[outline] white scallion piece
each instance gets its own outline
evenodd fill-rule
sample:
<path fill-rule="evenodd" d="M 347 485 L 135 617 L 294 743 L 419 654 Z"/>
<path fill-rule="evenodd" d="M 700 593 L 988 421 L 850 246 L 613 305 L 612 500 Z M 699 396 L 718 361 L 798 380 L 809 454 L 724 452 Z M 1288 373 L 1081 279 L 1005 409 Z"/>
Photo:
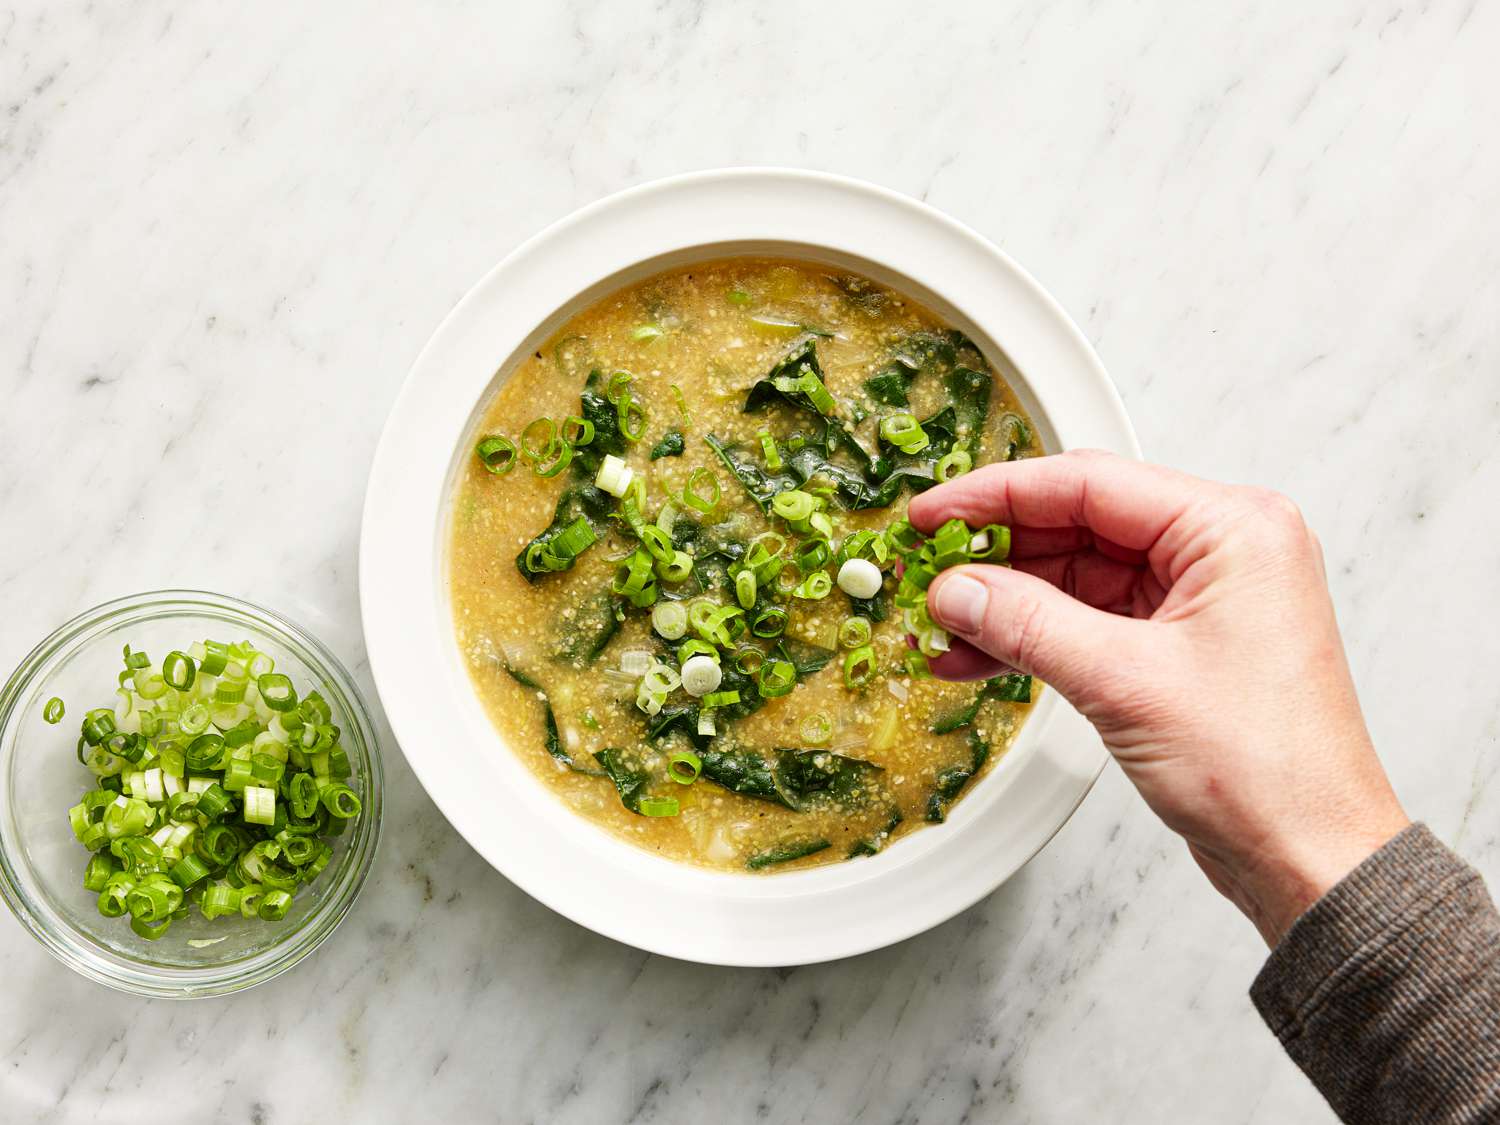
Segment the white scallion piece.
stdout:
<path fill-rule="evenodd" d="M 837 582 L 839 587 L 852 597 L 862 599 L 872 598 L 879 594 L 882 584 L 882 576 L 877 566 L 867 559 L 853 558 L 844 562 L 838 571 Z"/>
<path fill-rule="evenodd" d="M 611 454 L 605 456 L 597 473 L 595 483 L 598 488 L 618 498 L 623 497 L 629 489 L 634 477 L 634 471 L 626 465 L 622 459 Z"/>
<path fill-rule="evenodd" d="M 620 671 L 634 678 L 638 678 L 645 675 L 651 668 L 654 662 L 652 655 L 649 651 L 642 649 L 633 649 L 622 652 L 620 656 Z"/>
<path fill-rule="evenodd" d="M 700 653 L 689 658 L 682 667 L 682 686 L 691 696 L 700 697 L 716 690 L 722 682 L 722 671 L 718 663 L 708 656 Z"/>
<path fill-rule="evenodd" d="M 886 681 L 889 692 L 899 701 L 905 703 L 909 697 L 909 691 L 908 687 L 904 682 L 894 679 L 889 679 Z"/>

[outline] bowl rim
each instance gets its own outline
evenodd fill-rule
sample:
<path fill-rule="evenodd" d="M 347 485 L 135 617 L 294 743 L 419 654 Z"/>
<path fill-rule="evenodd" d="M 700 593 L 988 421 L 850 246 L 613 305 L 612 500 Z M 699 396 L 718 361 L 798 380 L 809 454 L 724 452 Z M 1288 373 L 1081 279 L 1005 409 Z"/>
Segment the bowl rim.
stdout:
<path fill-rule="evenodd" d="M 1012 384 L 1059 449 L 1095 445 L 1137 458 L 1141 452 L 1118 395 L 1088 343 L 1054 300 L 1004 253 L 969 228 L 912 198 L 846 177 L 781 168 L 735 168 L 692 173 L 643 184 L 592 203 L 532 236 L 486 274 L 442 321 L 411 367 L 382 432 L 369 479 L 361 533 L 360 588 L 367 652 L 388 721 L 417 778 L 456 830 L 499 871 L 542 903 L 597 932 L 653 952 L 707 963 L 754 966 L 812 963 L 872 950 L 935 926 L 991 892 L 1046 844 L 1081 802 L 1108 758 L 1092 729 L 1056 692 L 1045 692 L 1011 751 L 964 797 L 940 831 L 913 833 L 879 857 L 764 877 L 711 872 L 652 856 L 576 815 L 531 775 L 485 716 L 458 660 L 446 590 L 447 513 L 453 475 L 479 413 L 514 365 L 571 314 L 607 291 L 678 262 L 753 253 L 798 253 L 813 260 L 850 262 L 918 298 L 1013 366 Z M 489 770 L 508 797 L 504 816 L 486 803 L 475 771 Z M 965 864 L 933 862 L 968 848 Z M 477 756 L 466 748 L 488 743 L 501 753 Z M 1002 812 L 998 798 L 1013 790 L 1015 799 Z M 1038 386 L 1036 370 L 1047 369 L 1049 384 Z M 948 283 L 934 262 L 961 279 Z"/>
<path fill-rule="evenodd" d="M 191 999 L 228 995 L 270 980 L 287 971 L 317 949 L 347 916 L 370 874 L 378 847 L 383 815 L 384 774 L 375 730 L 367 702 L 343 663 L 313 634 L 284 615 L 245 599 L 204 590 L 167 588 L 113 598 L 75 615 L 51 632 L 20 661 L 0 689 L 0 817 L 8 817 L 9 757 L 26 701 L 40 674 L 51 671 L 52 660 L 80 642 L 93 643 L 87 634 L 148 613 L 153 619 L 215 611 L 247 619 L 323 676 L 331 688 L 364 785 L 361 814 L 325 897 L 285 939 L 247 956 L 191 968 L 143 963 L 97 944 L 56 920 L 56 912 L 30 894 L 19 872 L 22 861 L 11 856 L 0 832 L 0 895 L 22 926 L 62 963 L 88 979 L 126 993 L 154 998 Z"/>

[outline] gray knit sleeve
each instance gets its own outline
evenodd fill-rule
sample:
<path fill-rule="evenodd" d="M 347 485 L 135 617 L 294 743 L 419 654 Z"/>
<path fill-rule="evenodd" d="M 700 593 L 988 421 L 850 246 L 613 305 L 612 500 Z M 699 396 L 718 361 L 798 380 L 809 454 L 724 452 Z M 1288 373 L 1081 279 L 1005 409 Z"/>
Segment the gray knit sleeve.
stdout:
<path fill-rule="evenodd" d="M 1252 1001 L 1286 1049 L 1344 1121 L 1366 1123 L 1500 1123 L 1500 919 L 1479 875 L 1421 825 L 1412 825 L 1367 859 L 1300 917 L 1278 944 L 1251 988 Z"/>

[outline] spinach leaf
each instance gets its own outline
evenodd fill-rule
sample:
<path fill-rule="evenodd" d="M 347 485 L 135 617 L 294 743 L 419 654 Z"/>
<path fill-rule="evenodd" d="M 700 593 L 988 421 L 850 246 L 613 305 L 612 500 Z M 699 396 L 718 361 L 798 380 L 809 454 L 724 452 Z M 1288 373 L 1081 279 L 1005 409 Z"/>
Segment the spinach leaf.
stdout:
<path fill-rule="evenodd" d="M 770 866 L 795 860 L 817 853 L 830 847 L 830 841 L 820 838 L 782 844 L 753 854 L 747 859 L 745 867 L 750 870 L 760 870 Z"/>
<path fill-rule="evenodd" d="M 885 622 L 889 612 L 888 608 L 889 598 L 884 588 L 878 595 L 868 599 L 862 599 L 850 597 L 851 614 L 865 617 L 873 623 Z"/>
<path fill-rule="evenodd" d="M 605 589 L 574 608 L 570 606 L 555 624 L 555 659 L 576 668 L 582 668 L 594 662 L 621 628 L 622 616 L 616 599 Z"/>
<path fill-rule="evenodd" d="M 904 816 L 898 808 L 892 807 L 889 817 L 884 827 L 871 835 L 856 841 L 850 848 L 846 858 L 854 858 L 860 856 L 872 856 L 879 853 L 889 842 L 891 835 L 904 820 Z"/>
<path fill-rule="evenodd" d="M 594 753 L 594 757 L 610 780 L 614 783 L 624 807 L 633 812 L 639 813 L 639 804 L 650 778 L 648 773 L 630 765 L 623 750 L 615 748 L 607 748 Z"/>
<path fill-rule="evenodd" d="M 944 382 L 955 408 L 960 430 L 976 446 L 983 432 L 988 415 L 993 381 L 988 373 L 960 366 L 954 368 L 945 378 Z"/>
<path fill-rule="evenodd" d="M 777 784 L 773 765 L 764 757 L 755 751 L 706 749 L 700 753 L 702 765 L 702 777 L 732 792 L 781 804 L 789 808 L 796 808 L 781 792 Z"/>
<path fill-rule="evenodd" d="M 1020 674 L 1010 674 L 987 680 L 978 691 L 971 703 L 936 717 L 930 727 L 931 732 L 939 735 L 951 733 L 969 726 L 974 722 L 983 703 L 987 700 L 1014 702 L 1029 702 L 1031 697 L 1032 676 Z"/>
<path fill-rule="evenodd" d="M 589 444 L 577 448 L 572 461 L 573 474 L 593 481 L 606 454 L 622 455 L 626 447 L 626 441 L 620 430 L 617 411 L 600 390 L 603 379 L 601 372 L 597 369 L 590 372 L 580 397 L 580 416 L 594 425 L 594 435 Z"/>
<path fill-rule="evenodd" d="M 771 500 L 776 494 L 797 487 L 797 481 L 788 474 L 770 474 L 757 465 L 736 446 L 727 446 L 713 435 L 709 434 L 703 438 L 763 512 L 769 513 Z"/>
<path fill-rule="evenodd" d="M 973 732 L 967 737 L 971 756 L 969 765 L 949 768 L 938 773 L 933 790 L 929 796 L 926 808 L 926 821 L 939 824 L 945 820 L 947 808 L 985 763 L 990 753 L 990 745 Z"/>
<path fill-rule="evenodd" d="M 533 690 L 542 690 L 538 682 L 525 672 L 516 668 L 508 662 L 503 662 L 502 666 L 507 674 L 516 682 L 525 688 Z"/>
<path fill-rule="evenodd" d="M 1033 441 L 1032 430 L 1025 420 L 1015 413 L 1007 412 L 1001 419 L 1000 426 L 1001 436 L 999 444 L 1002 459 L 1006 461 L 1016 460 L 1021 452 L 1029 448 Z"/>
<path fill-rule="evenodd" d="M 711 743 L 712 736 L 699 735 L 697 727 L 700 711 L 697 706 L 688 705 L 670 708 L 665 708 L 648 723 L 648 738 L 654 743 L 660 742 L 674 733 L 680 733 L 686 736 L 698 750 L 705 750 Z"/>
<path fill-rule="evenodd" d="M 889 302 L 890 295 L 887 290 L 866 279 L 851 275 L 829 275 L 829 281 L 854 305 L 865 314 L 873 317 L 879 315 Z"/>
<path fill-rule="evenodd" d="M 775 381 L 779 378 L 796 378 L 806 371 L 822 380 L 822 370 L 817 357 L 815 339 L 809 339 L 794 348 L 785 356 L 763 377 L 752 386 L 747 396 L 743 409 L 745 413 L 757 412 L 776 402 L 784 402 L 822 417 L 821 413 L 803 391 L 787 392 L 777 387 Z"/>
<path fill-rule="evenodd" d="M 554 711 L 547 693 L 534 678 L 506 661 L 503 666 L 508 675 L 523 687 L 535 692 L 542 698 L 544 733 L 544 745 L 550 755 L 577 773 L 597 776 L 597 771 L 579 766 L 566 749 L 561 738 Z"/>
<path fill-rule="evenodd" d="M 898 358 L 875 375 L 865 380 L 863 386 L 872 400 L 888 406 L 905 408 L 909 405 L 908 389 L 918 373 L 916 368 Z"/>
<path fill-rule="evenodd" d="M 671 430 L 666 433 L 661 440 L 650 452 L 650 459 L 654 461 L 663 457 L 678 456 L 683 454 L 685 447 L 684 439 L 682 433 L 677 430 Z"/>
<path fill-rule="evenodd" d="M 795 348 L 750 389 L 743 408 L 744 413 L 758 412 L 773 404 L 781 403 L 809 414 L 821 423 L 820 433 L 815 440 L 821 445 L 826 460 L 845 452 L 854 459 L 862 471 L 869 471 L 872 464 L 871 456 L 842 424 L 823 415 L 806 393 L 800 390 L 784 391 L 777 384 L 778 379 L 795 378 L 805 370 L 822 379 L 822 372 L 817 357 L 815 340 L 809 340 Z"/>
<path fill-rule="evenodd" d="M 780 791 L 792 801 L 791 807 L 800 810 L 816 799 L 824 798 L 845 808 L 864 804 L 872 794 L 874 775 L 883 772 L 882 768 L 867 761 L 844 756 L 831 751 L 778 749 L 776 777 Z"/>
<path fill-rule="evenodd" d="M 525 565 L 526 556 L 533 545 L 549 542 L 580 517 L 587 520 L 599 536 L 613 504 L 611 496 L 590 484 L 584 484 L 564 491 L 557 504 L 552 522 L 520 551 L 515 560 L 518 571 L 530 583 L 534 584 L 554 572 L 530 572 Z"/>
<path fill-rule="evenodd" d="M 803 680 L 824 667 L 834 658 L 834 651 L 811 643 L 784 636 L 777 647 L 780 656 L 793 664 L 798 680 Z"/>

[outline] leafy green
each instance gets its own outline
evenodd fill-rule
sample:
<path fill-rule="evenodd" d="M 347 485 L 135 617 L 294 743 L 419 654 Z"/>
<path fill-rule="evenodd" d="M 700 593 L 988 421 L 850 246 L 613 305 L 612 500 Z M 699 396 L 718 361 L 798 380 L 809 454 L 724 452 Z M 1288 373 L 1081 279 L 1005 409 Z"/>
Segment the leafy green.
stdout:
<path fill-rule="evenodd" d="M 639 803 L 650 780 L 650 774 L 632 766 L 623 751 L 617 748 L 607 748 L 594 753 L 593 757 L 616 787 L 623 805 L 630 811 L 639 813 Z"/>
<path fill-rule="evenodd" d="M 848 851 L 847 858 L 854 858 L 860 856 L 871 856 L 879 853 L 889 841 L 892 834 L 905 818 L 899 809 L 893 806 L 885 826 L 876 832 L 855 842 Z"/>
<path fill-rule="evenodd" d="M 598 535 L 605 526 L 605 521 L 613 506 L 613 498 L 591 484 L 584 484 L 565 490 L 557 503 L 552 522 L 517 554 L 515 562 L 518 570 L 527 581 L 534 584 L 554 572 L 531 573 L 525 565 L 526 556 L 533 545 L 548 542 L 563 532 L 566 527 L 580 517 L 585 518 Z"/>
<path fill-rule="evenodd" d="M 771 474 L 762 469 L 736 446 L 727 446 L 712 434 L 704 435 L 705 441 L 760 508 L 769 514 L 771 500 L 777 493 L 796 487 L 795 481 L 787 474 Z"/>
<path fill-rule="evenodd" d="M 697 749 L 703 749 L 710 745 L 712 736 L 699 735 L 697 728 L 700 709 L 695 705 L 687 705 L 662 709 L 648 724 L 648 738 L 655 744 L 675 733 L 680 733 L 686 736 Z"/>
<path fill-rule="evenodd" d="M 583 668 L 595 661 L 617 633 L 621 625 L 622 613 L 615 598 L 605 589 L 576 606 L 569 606 L 555 623 L 554 658 L 576 668 Z"/>
<path fill-rule="evenodd" d="M 759 753 L 751 750 L 724 750 L 710 748 L 700 752 L 702 777 L 732 792 L 782 804 L 789 808 L 794 808 L 790 801 L 784 798 L 777 784 L 773 764 Z"/>
<path fill-rule="evenodd" d="M 780 655 L 793 664 L 799 681 L 819 671 L 831 661 L 835 654 L 832 650 L 790 637 L 783 637 L 777 647 Z"/>
<path fill-rule="evenodd" d="M 947 807 L 955 800 L 966 785 L 980 770 L 988 759 L 991 747 L 977 733 L 971 732 L 968 738 L 970 761 L 968 765 L 953 767 L 939 772 L 935 780 L 934 787 L 928 798 L 926 809 L 926 821 L 939 824 L 945 820 Z"/>
<path fill-rule="evenodd" d="M 935 718 L 930 727 L 931 733 L 940 735 L 951 733 L 969 726 L 973 723 L 986 700 L 1029 703 L 1031 696 L 1032 677 L 1024 674 L 1009 674 L 986 680 L 970 703 Z"/>
<path fill-rule="evenodd" d="M 594 425 L 594 435 L 589 444 L 577 448 L 572 461 L 574 475 L 593 481 L 604 458 L 608 454 L 621 455 L 625 450 L 627 442 L 620 430 L 617 410 L 599 389 L 604 376 L 595 368 L 587 377 L 580 399 L 580 416 Z"/>
<path fill-rule="evenodd" d="M 954 368 L 945 378 L 944 383 L 954 404 L 961 433 L 965 433 L 973 443 L 977 444 L 983 432 L 988 415 L 993 382 L 992 377 L 986 372 L 960 366 Z"/>
<path fill-rule="evenodd" d="M 865 380 L 863 386 L 873 401 L 889 406 L 905 408 L 909 405 L 908 389 L 918 373 L 916 369 L 898 358 L 873 376 Z"/>
<path fill-rule="evenodd" d="M 703 777 L 733 792 L 777 803 L 798 812 L 828 802 L 850 807 L 865 803 L 872 793 L 874 775 L 883 772 L 882 768 L 866 761 L 823 750 L 777 749 L 773 760 L 754 750 L 721 750 L 713 748 L 700 752 Z"/>
<path fill-rule="evenodd" d="M 827 839 L 819 838 L 786 843 L 755 853 L 748 858 L 745 866 L 750 870 L 760 870 L 766 867 L 796 860 L 823 851 L 831 846 Z"/>
<path fill-rule="evenodd" d="M 685 444 L 682 433 L 678 430 L 671 430 L 666 433 L 661 440 L 650 452 L 650 460 L 655 460 L 666 457 L 683 455 Z"/>
<path fill-rule="evenodd" d="M 889 302 L 890 295 L 887 290 L 866 279 L 852 275 L 829 275 L 829 281 L 842 292 L 849 301 L 868 316 L 878 316 Z"/>
<path fill-rule="evenodd" d="M 803 391 L 784 391 L 774 382 L 780 378 L 796 378 L 808 371 L 822 381 L 822 370 L 817 356 L 815 339 L 809 339 L 795 347 L 751 387 L 742 410 L 746 413 L 757 412 L 776 402 L 784 402 L 820 417 L 821 413 Z"/>
<path fill-rule="evenodd" d="M 597 771 L 579 766 L 566 749 L 561 738 L 554 711 L 547 693 L 535 679 L 525 672 L 515 667 L 507 661 L 503 666 L 508 675 L 524 688 L 535 692 L 540 696 L 543 709 L 544 745 L 550 755 L 576 772 L 597 776 Z"/>

